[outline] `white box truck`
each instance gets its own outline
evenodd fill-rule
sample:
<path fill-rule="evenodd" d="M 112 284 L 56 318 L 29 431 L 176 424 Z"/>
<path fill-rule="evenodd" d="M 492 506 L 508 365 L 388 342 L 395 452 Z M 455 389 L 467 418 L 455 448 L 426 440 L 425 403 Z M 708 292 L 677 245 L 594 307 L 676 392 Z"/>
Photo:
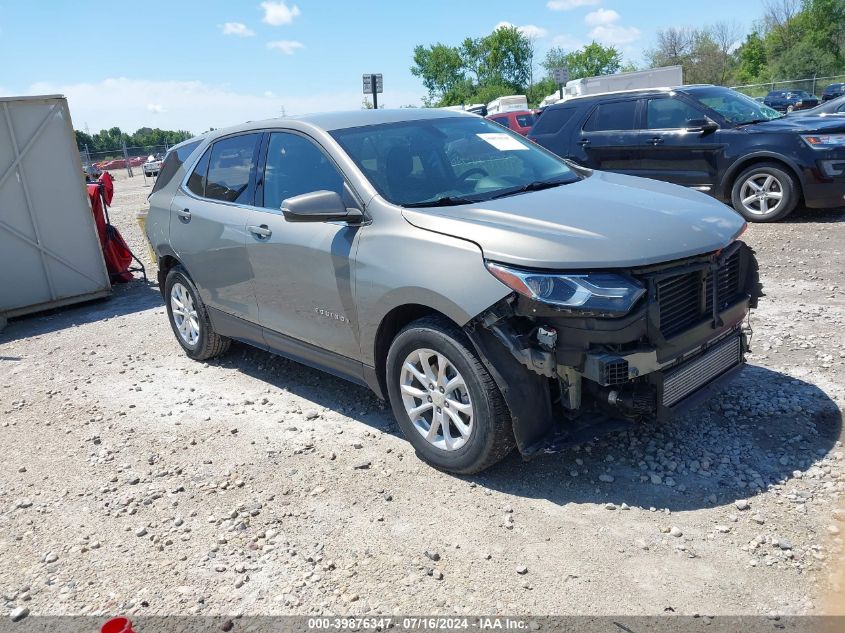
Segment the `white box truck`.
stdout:
<path fill-rule="evenodd" d="M 487 114 L 490 115 L 499 113 L 516 111 L 529 109 L 526 95 L 511 95 L 497 98 L 487 104 Z"/>
<path fill-rule="evenodd" d="M 638 71 L 583 78 L 572 80 L 567 83 L 564 89 L 564 100 L 571 97 L 630 90 L 679 86 L 683 85 L 683 74 L 681 65 L 675 65 Z M 556 103 L 561 99 L 558 91 L 543 99 L 541 107 Z"/>
<path fill-rule="evenodd" d="M 571 80 L 566 84 L 564 98 L 610 92 L 641 89 L 679 86 L 683 84 L 682 66 L 677 65 L 651 69 Z"/>

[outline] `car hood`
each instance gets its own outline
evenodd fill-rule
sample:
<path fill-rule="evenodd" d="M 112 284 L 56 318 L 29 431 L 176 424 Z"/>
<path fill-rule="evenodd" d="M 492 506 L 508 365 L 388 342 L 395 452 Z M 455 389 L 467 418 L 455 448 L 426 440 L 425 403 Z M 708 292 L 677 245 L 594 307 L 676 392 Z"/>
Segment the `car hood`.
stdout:
<path fill-rule="evenodd" d="M 670 261 L 717 250 L 729 244 L 743 228 L 744 220 L 735 211 L 705 194 L 659 181 L 603 172 L 593 172 L 590 176 L 571 184 L 475 204 L 447 207 L 402 209 L 407 221 L 420 228 L 472 241 L 479 245 L 486 259 L 528 268 L 559 269 L 568 268 L 587 269 L 631 267 Z"/>
<path fill-rule="evenodd" d="M 820 132 L 845 132 L 845 122 L 841 119 L 798 113 L 794 113 L 778 119 L 767 121 L 745 126 L 746 131 L 754 133 L 789 132 L 803 133 Z"/>

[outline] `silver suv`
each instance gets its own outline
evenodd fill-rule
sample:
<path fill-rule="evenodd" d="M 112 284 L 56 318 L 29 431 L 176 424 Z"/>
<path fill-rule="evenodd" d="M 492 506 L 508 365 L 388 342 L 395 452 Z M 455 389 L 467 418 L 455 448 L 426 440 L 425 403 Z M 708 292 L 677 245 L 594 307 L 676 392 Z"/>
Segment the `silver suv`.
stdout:
<path fill-rule="evenodd" d="M 159 259 L 159 279 L 172 329 L 187 355 L 200 361 L 224 353 L 234 338 L 367 386 L 390 403 L 404 433 L 423 459 L 447 471 L 472 474 L 490 466 L 516 448 L 526 457 L 554 451 L 625 423 L 672 414 L 742 368 L 747 345 L 742 323 L 761 292 L 753 252 L 738 239 L 746 224 L 736 212 L 705 195 L 662 182 L 588 170 L 571 165 L 522 137 L 474 115 L 434 110 L 399 110 L 326 114 L 249 123 L 180 144 L 168 153 L 151 197 L 146 231 Z"/>

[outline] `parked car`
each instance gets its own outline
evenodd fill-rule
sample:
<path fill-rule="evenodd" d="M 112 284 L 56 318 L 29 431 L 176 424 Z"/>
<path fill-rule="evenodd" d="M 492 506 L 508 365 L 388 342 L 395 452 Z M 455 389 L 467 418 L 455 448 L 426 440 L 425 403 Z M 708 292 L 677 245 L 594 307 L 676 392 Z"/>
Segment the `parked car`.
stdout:
<path fill-rule="evenodd" d="M 811 109 L 794 112 L 789 114 L 790 117 L 823 116 L 838 116 L 845 115 L 845 95 L 827 101 Z"/>
<path fill-rule="evenodd" d="M 160 282 L 172 330 L 187 356 L 201 361 L 223 353 L 234 338 L 365 385 L 389 401 L 400 426 L 421 457 L 439 468 L 456 473 L 475 473 L 499 461 L 515 447 L 528 457 L 592 438 L 602 421 L 671 416 L 735 374 L 742 367 L 747 344 L 741 326 L 760 291 L 753 253 L 739 238 L 746 224 L 733 210 L 702 194 L 664 183 L 576 168 L 519 135 L 474 115 L 422 109 L 355 111 L 249 123 L 184 143 L 171 150 L 151 194 L 146 233 L 157 254 Z"/>
<path fill-rule="evenodd" d="M 824 90 L 821 98 L 823 102 L 840 97 L 845 95 L 845 83 L 834 83 L 827 86 Z"/>
<path fill-rule="evenodd" d="M 610 94 L 578 98 L 548 107 L 535 124 L 528 137 L 561 156 L 589 168 L 613 171 L 662 180 L 701 190 L 729 203 L 748 220 L 765 222 L 783 219 L 801 202 L 812 208 L 842 207 L 845 203 L 845 121 L 819 117 L 786 117 L 729 88 L 701 85 Z"/>
<path fill-rule="evenodd" d="M 143 165 L 143 169 L 145 176 L 150 177 L 157 176 L 161 168 L 162 164 L 162 158 L 152 155 L 147 158 Z"/>
<path fill-rule="evenodd" d="M 509 112 L 492 115 L 488 115 L 486 118 L 514 131 L 524 136 L 528 134 L 537 117 L 537 112 L 530 110 L 521 110 L 519 111 Z"/>
<path fill-rule="evenodd" d="M 764 104 L 780 112 L 790 112 L 797 110 L 808 109 L 817 106 L 819 102 L 818 98 L 802 90 L 776 90 L 768 93 L 764 100 Z"/>

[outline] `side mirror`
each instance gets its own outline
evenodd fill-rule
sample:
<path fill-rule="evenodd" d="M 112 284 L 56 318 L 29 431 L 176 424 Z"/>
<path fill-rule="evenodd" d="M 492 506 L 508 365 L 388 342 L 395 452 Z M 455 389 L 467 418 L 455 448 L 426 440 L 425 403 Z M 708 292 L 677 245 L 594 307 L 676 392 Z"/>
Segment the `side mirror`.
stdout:
<path fill-rule="evenodd" d="M 711 133 L 719 129 L 719 126 L 713 121 L 707 118 L 701 118 L 699 119 L 691 119 L 687 121 L 685 126 L 688 131 L 695 132 L 699 132 L 703 134 Z"/>
<path fill-rule="evenodd" d="M 363 215 L 359 209 L 346 207 L 340 195 L 334 191 L 320 190 L 284 199 L 280 209 L 288 222 L 301 222 L 354 221 L 360 219 Z"/>

